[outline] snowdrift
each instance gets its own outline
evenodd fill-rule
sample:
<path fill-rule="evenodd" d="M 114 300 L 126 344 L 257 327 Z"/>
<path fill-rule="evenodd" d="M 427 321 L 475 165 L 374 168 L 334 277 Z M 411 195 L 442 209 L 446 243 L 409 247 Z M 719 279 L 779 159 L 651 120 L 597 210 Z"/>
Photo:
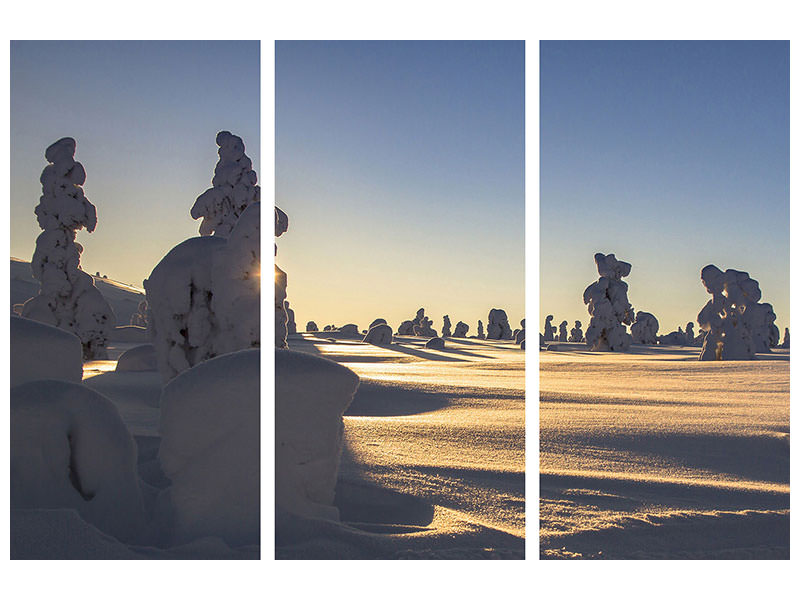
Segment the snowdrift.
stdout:
<path fill-rule="evenodd" d="M 47 324 L 21 317 L 11 316 L 10 330 L 11 362 L 10 383 L 11 387 L 32 381 L 47 379 L 70 381 L 78 383 L 82 380 L 82 352 L 80 340 L 73 334 Z"/>

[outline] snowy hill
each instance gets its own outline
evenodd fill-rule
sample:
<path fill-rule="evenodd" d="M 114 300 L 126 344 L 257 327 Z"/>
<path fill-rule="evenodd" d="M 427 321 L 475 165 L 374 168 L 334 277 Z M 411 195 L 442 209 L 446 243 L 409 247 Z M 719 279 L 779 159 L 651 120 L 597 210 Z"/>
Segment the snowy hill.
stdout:
<path fill-rule="evenodd" d="M 146 298 L 143 291 L 133 286 L 110 279 L 93 277 L 95 285 L 111 306 L 117 318 L 117 325 L 128 325 L 132 314 L 136 311 L 139 303 Z M 11 257 L 10 261 L 10 301 L 12 305 L 23 303 L 38 293 L 39 287 L 39 282 L 33 278 L 30 262 Z"/>

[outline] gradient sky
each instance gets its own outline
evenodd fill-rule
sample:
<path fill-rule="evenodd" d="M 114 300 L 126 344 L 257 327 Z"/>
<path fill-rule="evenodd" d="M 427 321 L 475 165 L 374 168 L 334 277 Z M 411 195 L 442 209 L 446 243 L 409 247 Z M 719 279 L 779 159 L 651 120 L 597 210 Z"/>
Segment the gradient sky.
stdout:
<path fill-rule="evenodd" d="M 300 329 L 311 319 L 319 325 L 355 323 L 363 328 L 380 316 L 396 327 L 423 306 L 439 332 L 444 314 L 469 323 L 471 336 L 492 307 L 506 309 L 513 329 L 524 315 L 524 42 L 277 42 L 276 47 L 276 202 L 289 216 L 289 231 L 279 238 L 276 262 L 288 275 L 288 296 Z"/>
<path fill-rule="evenodd" d="M 592 258 L 596 252 L 611 253 L 633 265 L 629 283 L 629 299 L 635 308 L 656 314 L 662 335 L 693 320 L 710 297 L 700 282 L 700 271 L 706 264 L 746 271 L 761 284 L 762 301 L 773 304 L 781 334 L 789 322 L 789 46 L 787 42 L 542 42 L 540 48 L 541 87 L 540 206 L 540 332 L 545 315 L 553 313 L 555 322 L 581 320 L 586 328 L 589 318 L 581 293 L 598 275 Z"/>
<path fill-rule="evenodd" d="M 41 194 L 40 173 L 47 163 L 43 155 L 47 146 L 65 135 L 77 140 L 76 158 L 86 169 L 85 195 L 97 207 L 98 223 L 95 233 L 78 232 L 78 240 L 84 247 L 81 263 L 84 270 L 93 274 L 98 271 L 123 282 L 139 286 L 163 256 L 177 244 L 198 234 L 199 223 L 188 214 L 197 196 L 210 187 L 217 156 L 216 133 L 224 128 L 242 137 L 257 174 L 260 170 L 260 51 L 259 42 L 166 42 L 146 41 L 116 42 L 57 42 L 25 41 L 11 43 L 11 255 L 30 261 L 40 232 L 33 212 Z"/>

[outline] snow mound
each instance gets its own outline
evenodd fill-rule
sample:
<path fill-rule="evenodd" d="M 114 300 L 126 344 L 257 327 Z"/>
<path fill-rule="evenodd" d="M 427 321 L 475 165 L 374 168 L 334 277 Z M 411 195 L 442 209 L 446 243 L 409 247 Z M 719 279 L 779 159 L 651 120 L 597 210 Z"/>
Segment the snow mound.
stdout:
<path fill-rule="evenodd" d="M 342 448 L 343 422 L 342 416 L 352 400 L 359 383 L 359 378 L 353 371 L 330 360 L 295 351 L 281 351 L 275 353 L 276 508 L 302 517 L 338 520 L 338 509 L 332 506 Z"/>
<path fill-rule="evenodd" d="M 506 312 L 501 309 L 491 309 L 489 313 L 486 337 L 487 339 L 504 340 L 509 340 L 513 337 Z"/>
<path fill-rule="evenodd" d="M 357 324 L 347 324 L 341 327 L 338 331 L 342 336 L 356 338 L 361 336 Z"/>
<path fill-rule="evenodd" d="M 11 363 L 10 380 L 11 387 L 32 381 L 47 379 L 55 379 L 79 383 L 82 379 L 82 352 L 80 340 L 75 335 L 60 329 L 33 320 L 11 315 L 10 332 Z"/>
<path fill-rule="evenodd" d="M 154 346 L 151 344 L 144 344 L 130 349 L 122 353 L 117 362 L 116 369 L 117 372 L 130 371 L 153 371 L 157 370 L 157 360 Z"/>
<path fill-rule="evenodd" d="M 135 541 L 141 533 L 145 522 L 145 511 L 136 469 L 138 449 L 114 405 L 102 395 L 80 384 L 61 381 L 30 381 L 11 390 L 11 507 L 22 509 L 45 509 L 74 508 L 86 521 L 121 540 Z"/>
<path fill-rule="evenodd" d="M 375 345 L 388 345 L 392 343 L 393 339 L 393 333 L 391 328 L 388 324 L 380 323 L 371 327 L 363 339 L 363 342 Z"/>
<path fill-rule="evenodd" d="M 425 347 L 429 349 L 435 349 L 439 350 L 444 349 L 445 343 L 443 339 L 439 337 L 435 337 L 426 342 Z"/>
<path fill-rule="evenodd" d="M 144 282 L 150 313 L 149 324 L 162 378 L 166 382 L 181 372 L 215 355 L 213 344 L 218 325 L 216 316 L 212 310 L 210 299 L 213 295 L 212 280 L 212 267 L 214 254 L 226 244 L 226 239 L 214 236 L 190 238 L 174 248 L 163 258 Z"/>
<path fill-rule="evenodd" d="M 173 544 L 207 536 L 219 537 L 232 546 L 260 543 L 260 444 L 260 350 L 250 349 L 222 355 L 199 364 L 177 376 L 163 388 L 161 402 L 159 463 L 171 483 L 158 500 L 162 516 L 171 526 Z"/>
<path fill-rule="evenodd" d="M 306 331 L 309 332 L 315 332 L 319 331 L 319 329 L 317 325 L 314 321 L 309 321 L 306 326 Z"/>
<path fill-rule="evenodd" d="M 635 320 L 631 326 L 631 330 L 632 342 L 640 344 L 655 345 L 658 341 L 657 333 L 659 326 L 658 321 L 654 315 L 650 313 L 639 310 L 636 314 Z"/>

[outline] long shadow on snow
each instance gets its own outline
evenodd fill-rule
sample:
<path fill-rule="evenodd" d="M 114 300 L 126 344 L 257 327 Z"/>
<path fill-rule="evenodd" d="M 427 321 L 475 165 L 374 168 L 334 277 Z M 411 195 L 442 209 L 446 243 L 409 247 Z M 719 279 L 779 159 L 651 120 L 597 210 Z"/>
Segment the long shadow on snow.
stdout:
<path fill-rule="evenodd" d="M 408 386 L 394 385 L 378 381 L 362 379 L 352 402 L 345 412 L 345 416 L 404 416 L 435 411 L 448 406 L 454 394 L 436 391 L 432 391 L 426 387 L 413 388 Z"/>
<path fill-rule="evenodd" d="M 686 467 L 730 475 L 745 479 L 789 484 L 789 445 L 788 436 L 737 436 L 733 435 L 660 433 L 651 431 L 632 434 L 579 434 L 560 436 L 549 441 L 565 444 L 573 449 L 604 449 L 612 452 L 621 451 L 668 461 Z"/>

